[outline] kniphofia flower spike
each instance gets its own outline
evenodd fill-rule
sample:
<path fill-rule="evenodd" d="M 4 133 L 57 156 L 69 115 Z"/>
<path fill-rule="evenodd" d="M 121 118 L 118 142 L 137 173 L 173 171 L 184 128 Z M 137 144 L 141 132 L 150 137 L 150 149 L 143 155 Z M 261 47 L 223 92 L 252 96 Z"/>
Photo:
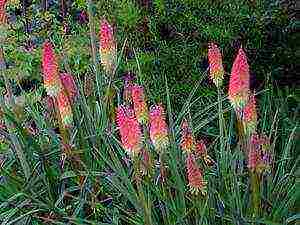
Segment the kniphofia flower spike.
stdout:
<path fill-rule="evenodd" d="M 197 163 L 193 154 L 188 154 L 186 161 L 187 172 L 188 184 L 192 193 L 197 194 L 201 191 L 202 195 L 206 195 L 207 192 L 206 191 L 207 182 L 205 180 L 204 182 L 203 173 L 197 164 Z"/>
<path fill-rule="evenodd" d="M 116 64 L 117 48 L 115 39 L 112 26 L 109 24 L 107 20 L 103 19 L 101 22 L 100 29 L 100 53 L 101 63 L 106 73 L 111 74 L 112 74 L 115 68 Z"/>
<path fill-rule="evenodd" d="M 131 88 L 131 92 L 132 98 L 135 114 L 139 123 L 143 124 L 147 124 L 149 119 L 148 110 L 145 98 L 144 90 L 142 86 L 137 85 L 133 85 Z"/>
<path fill-rule="evenodd" d="M 212 80 L 217 87 L 220 87 L 222 84 L 224 76 L 224 70 L 222 62 L 222 57 L 221 52 L 217 45 L 213 43 L 210 43 L 208 49 L 209 70 L 209 71 Z"/>
<path fill-rule="evenodd" d="M 61 79 L 60 81 L 58 63 L 52 46 L 50 42 L 46 41 L 43 46 L 42 60 L 42 64 L 43 76 L 44 86 L 46 89 L 48 95 L 54 97 L 58 95 L 62 88 Z"/>
<path fill-rule="evenodd" d="M 120 135 L 123 148 L 125 149 L 127 153 L 131 155 L 135 155 L 139 153 L 141 149 L 142 140 L 141 142 L 142 135 L 140 126 L 134 114 L 134 110 L 128 107 L 121 105 L 117 108 L 117 113 L 116 120 Z"/>
<path fill-rule="evenodd" d="M 229 99 L 234 109 L 239 110 L 243 108 L 246 104 L 249 98 L 250 82 L 249 66 L 248 64 L 246 55 L 242 48 L 240 48 L 233 65 L 230 78 L 229 87 Z"/>
<path fill-rule="evenodd" d="M 79 95 L 79 92 L 74 80 L 73 76 L 70 74 L 66 73 L 62 73 L 61 75 L 60 73 L 60 78 L 63 86 L 65 90 L 67 95 L 68 95 L 70 102 L 73 103 L 78 95 Z"/>
<path fill-rule="evenodd" d="M 243 122 L 243 128 L 244 126 L 245 133 L 247 136 L 251 136 L 251 134 L 255 133 L 257 124 L 257 115 L 256 104 L 256 100 L 254 94 L 251 94 L 247 103 L 243 110 L 243 116 L 242 114 Z"/>
<path fill-rule="evenodd" d="M 68 96 L 65 90 L 63 89 L 62 88 L 57 97 L 57 102 L 58 108 L 61 118 L 62 122 L 65 127 L 71 127 L 73 124 L 73 116 L 71 104 Z"/>
<path fill-rule="evenodd" d="M 159 152 L 168 147 L 169 143 L 168 130 L 167 124 L 165 120 L 165 115 L 163 107 L 159 103 L 159 105 L 152 106 L 150 110 L 150 137 L 153 144 L 156 150 Z"/>
<path fill-rule="evenodd" d="M 181 141 L 180 145 L 182 149 L 185 153 L 192 153 L 195 149 L 195 141 L 193 136 L 192 131 L 187 121 L 187 120 L 184 119 L 181 126 Z"/>

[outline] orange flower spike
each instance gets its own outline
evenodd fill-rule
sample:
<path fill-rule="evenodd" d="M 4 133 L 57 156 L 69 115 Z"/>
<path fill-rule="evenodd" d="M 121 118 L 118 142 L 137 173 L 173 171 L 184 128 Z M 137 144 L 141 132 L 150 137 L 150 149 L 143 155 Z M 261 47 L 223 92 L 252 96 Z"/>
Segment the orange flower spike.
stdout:
<path fill-rule="evenodd" d="M 224 70 L 222 61 L 222 57 L 221 52 L 217 45 L 213 43 L 210 43 L 208 49 L 208 56 L 209 64 L 210 76 L 216 87 L 220 87 L 222 84 L 224 77 Z"/>
<path fill-rule="evenodd" d="M 44 85 L 49 96 L 54 97 L 58 95 L 62 88 L 62 85 L 59 76 L 59 71 L 57 60 L 52 46 L 50 42 L 46 41 L 43 46 L 42 61 L 42 65 L 43 77 Z"/>
<path fill-rule="evenodd" d="M 245 133 L 249 135 L 249 136 L 256 131 L 257 121 L 256 101 L 255 97 L 253 94 L 251 94 L 247 103 L 243 110 L 243 126 L 245 130 Z"/>
<path fill-rule="evenodd" d="M 198 166 L 194 156 L 193 154 L 188 154 L 186 161 L 187 172 L 188 184 L 192 193 L 195 194 L 199 194 L 197 193 L 201 192 L 203 196 L 207 194 L 206 189 L 207 183 L 208 182 L 204 181 L 203 174 L 201 170 Z"/>
<path fill-rule="evenodd" d="M 203 140 L 198 140 L 196 143 L 196 151 L 195 149 L 196 155 L 197 155 L 201 156 L 205 162 L 207 164 L 205 165 L 212 166 L 214 163 L 215 165 L 215 161 L 208 155 L 208 152 L 205 144 Z"/>
<path fill-rule="evenodd" d="M 135 155 L 139 153 L 141 149 L 141 141 L 142 135 L 140 126 L 135 116 L 134 115 L 134 111 L 131 109 L 122 105 L 117 108 L 117 115 L 116 120 L 118 128 L 120 133 L 121 141 L 123 148 L 131 155 Z"/>
<path fill-rule="evenodd" d="M 142 87 L 138 85 L 133 85 L 131 88 L 131 92 L 133 103 L 135 114 L 140 124 L 145 124 L 145 126 L 148 122 L 149 118 L 147 105 L 145 99 L 144 91 L 143 87 Z"/>
<path fill-rule="evenodd" d="M 189 126 L 188 122 L 185 120 L 184 120 L 181 127 L 182 132 L 181 133 L 181 141 L 180 145 L 182 149 L 185 153 L 192 153 L 194 151 L 195 147 L 195 143 L 191 128 Z"/>
<path fill-rule="evenodd" d="M 58 108 L 62 121 L 63 125 L 66 127 L 71 127 L 73 124 L 73 115 L 71 105 L 67 93 L 66 95 L 66 91 L 62 89 L 59 93 L 57 97 L 57 100 Z"/>
<path fill-rule="evenodd" d="M 105 19 L 101 21 L 100 30 L 100 53 L 101 63 L 104 68 L 105 72 L 110 74 L 114 72 L 116 62 L 117 48 L 112 26 Z"/>
<path fill-rule="evenodd" d="M 248 64 L 246 55 L 242 48 L 240 48 L 237 56 L 233 64 L 233 65 L 230 78 L 229 87 L 229 99 L 234 109 L 241 109 L 246 105 L 249 96 L 250 82 L 249 66 Z"/>
<path fill-rule="evenodd" d="M 73 103 L 79 94 L 79 92 L 75 83 L 73 76 L 67 73 L 63 73 L 59 75 L 63 86 L 64 87 L 67 94 L 71 103 Z"/>
<path fill-rule="evenodd" d="M 159 152 L 167 148 L 169 144 L 168 129 L 167 122 L 166 124 L 165 118 L 165 114 L 162 105 L 156 105 L 151 107 L 150 112 L 150 138 L 156 150 Z"/>

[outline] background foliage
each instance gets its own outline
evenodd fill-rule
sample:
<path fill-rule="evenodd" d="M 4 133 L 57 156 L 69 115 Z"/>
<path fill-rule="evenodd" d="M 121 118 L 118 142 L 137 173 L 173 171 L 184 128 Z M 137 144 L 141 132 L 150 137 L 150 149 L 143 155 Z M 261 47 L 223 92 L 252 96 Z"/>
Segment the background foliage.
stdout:
<path fill-rule="evenodd" d="M 292 1 L 270 1 L 266 0 L 252 1 L 194 1 L 178 0 L 174 1 L 158 0 L 153 1 L 149 0 L 129 1 L 114 0 L 112 1 L 97 1 L 93 8 L 97 21 L 105 16 L 115 24 L 119 42 L 119 50 L 126 39 L 125 59 L 120 66 L 118 74 L 120 78 L 124 72 L 130 70 L 138 73 L 142 81 L 147 87 L 152 99 L 161 100 L 165 99 L 165 93 L 160 87 L 163 76 L 167 76 L 169 81 L 172 101 L 180 106 L 192 88 L 192 84 L 199 79 L 199 74 L 207 69 L 207 42 L 213 41 L 219 44 L 223 51 L 225 69 L 228 73 L 231 68 L 231 63 L 240 45 L 243 45 L 251 62 L 252 82 L 252 88 L 261 89 L 267 80 L 281 87 L 289 86 L 288 90 L 282 89 L 287 97 L 295 98 L 295 86 L 299 84 L 296 60 L 299 53 L 297 42 L 299 35 L 296 31 L 298 26 L 296 18 L 296 3 Z M 71 66 L 82 78 L 90 73 L 90 56 L 89 45 L 87 5 L 85 1 L 11 1 L 8 7 L 10 28 L 7 32 L 8 39 L 5 48 L 5 54 L 12 78 L 27 89 L 40 82 L 40 47 L 46 38 L 50 38 L 59 52 L 63 48 Z M 210 89 L 211 82 L 207 80 L 207 86 L 200 94 L 210 96 L 214 94 Z M 136 57 L 141 65 L 137 69 Z M 65 36 L 63 30 L 68 30 Z"/>

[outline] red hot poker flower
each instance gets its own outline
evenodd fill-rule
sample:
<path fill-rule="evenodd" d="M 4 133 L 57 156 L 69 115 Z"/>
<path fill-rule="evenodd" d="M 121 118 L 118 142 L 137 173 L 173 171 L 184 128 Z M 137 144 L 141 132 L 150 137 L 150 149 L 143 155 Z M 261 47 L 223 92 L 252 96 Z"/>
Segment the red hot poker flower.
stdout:
<path fill-rule="evenodd" d="M 105 19 L 101 21 L 100 30 L 100 52 L 101 62 L 104 68 L 105 72 L 111 74 L 114 70 L 116 62 L 116 53 L 117 49 L 116 44 L 114 37 L 113 30 L 112 26 Z"/>
<path fill-rule="evenodd" d="M 63 125 L 66 127 L 71 127 L 73 124 L 73 115 L 71 105 L 68 97 L 65 90 L 63 88 L 59 93 L 57 97 L 57 100 L 58 108 L 62 121 Z"/>
<path fill-rule="evenodd" d="M 245 133 L 249 136 L 253 133 L 255 132 L 257 124 L 257 117 L 256 104 L 256 100 L 254 94 L 251 94 L 247 103 L 243 110 L 243 126 L 245 130 Z"/>
<path fill-rule="evenodd" d="M 149 119 L 147 105 L 145 99 L 144 90 L 142 86 L 137 85 L 133 85 L 131 88 L 131 91 L 133 103 L 135 114 L 139 123 L 143 124 L 147 124 Z"/>
<path fill-rule="evenodd" d="M 120 133 L 121 141 L 123 147 L 129 154 L 134 155 L 139 153 L 141 149 L 141 141 L 142 135 L 140 126 L 134 114 L 133 110 L 127 107 L 120 105 L 117 109 L 117 115 L 116 120 L 118 128 Z"/>
<path fill-rule="evenodd" d="M 150 137 L 153 144 L 156 150 L 159 152 L 166 148 L 169 144 L 168 129 L 165 119 L 164 109 L 163 109 L 162 105 L 156 105 L 151 107 L 150 112 Z"/>
<path fill-rule="evenodd" d="M 207 182 L 204 181 L 203 174 L 201 170 L 198 166 L 194 156 L 193 154 L 188 154 L 186 161 L 187 172 L 188 182 L 189 183 L 188 185 L 190 188 L 191 192 L 197 194 L 201 191 L 202 195 L 206 195 L 207 192 L 206 191 Z"/>
<path fill-rule="evenodd" d="M 5 9 L 7 0 L 0 0 L 0 25 L 4 25 L 2 24 L 6 23 L 6 14 Z"/>
<path fill-rule="evenodd" d="M 0 0 L 0 9 L 4 9 L 6 4 L 7 0 Z"/>
<path fill-rule="evenodd" d="M 191 128 L 189 126 L 188 122 L 185 120 L 184 120 L 181 126 L 181 131 L 182 129 L 181 136 L 181 141 L 180 145 L 182 149 L 185 153 L 192 153 L 194 151 L 195 147 L 195 143 Z"/>
<path fill-rule="evenodd" d="M 71 103 L 73 103 L 78 95 L 79 93 L 73 77 L 73 76 L 67 73 L 61 73 L 60 76 L 61 81 L 63 86 L 64 87 L 67 94 L 69 98 Z"/>
<path fill-rule="evenodd" d="M 239 109 L 243 108 L 246 104 L 248 100 L 250 85 L 250 81 L 249 66 L 248 64 L 246 55 L 242 48 L 240 48 L 237 56 L 233 64 L 229 85 L 229 94 L 228 92 L 230 102 L 235 109 Z"/>
<path fill-rule="evenodd" d="M 48 95 L 54 97 L 58 95 L 62 88 L 62 85 L 59 76 L 58 68 L 58 64 L 56 58 L 53 48 L 50 42 L 48 42 L 48 41 L 44 43 L 42 57 L 42 65 L 43 75 L 44 85 L 46 89 Z"/>
<path fill-rule="evenodd" d="M 222 56 L 220 50 L 216 44 L 212 43 L 209 44 L 208 53 L 209 66 L 210 72 L 210 76 L 214 83 L 217 87 L 220 87 L 222 84 L 224 76 L 224 70 L 222 62 Z"/>

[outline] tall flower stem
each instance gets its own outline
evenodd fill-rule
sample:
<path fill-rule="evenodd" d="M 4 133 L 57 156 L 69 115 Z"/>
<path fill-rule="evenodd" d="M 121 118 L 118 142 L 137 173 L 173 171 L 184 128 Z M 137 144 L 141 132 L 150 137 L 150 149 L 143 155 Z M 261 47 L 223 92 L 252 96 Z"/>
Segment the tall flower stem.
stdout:
<path fill-rule="evenodd" d="M 260 202 L 260 192 L 259 188 L 260 184 L 259 179 L 259 175 L 255 172 L 250 172 L 251 185 L 252 193 L 252 201 L 253 213 L 253 217 L 256 218 L 259 216 Z"/>
<path fill-rule="evenodd" d="M 239 109 L 239 108 L 235 110 L 235 112 L 237 119 L 237 128 L 239 140 L 240 146 L 241 144 L 241 148 L 244 152 L 246 149 L 246 145 L 248 141 L 248 139 L 247 141 L 244 133 L 244 129 L 242 117 L 243 117 L 243 113 L 242 109 Z"/>
<path fill-rule="evenodd" d="M 222 97 L 221 88 L 219 87 L 217 88 L 218 92 L 218 105 L 219 123 L 220 141 L 220 157 L 221 167 L 222 171 L 223 171 L 225 164 L 226 166 L 225 157 L 225 150 L 224 133 L 224 120 L 222 106 Z"/>

